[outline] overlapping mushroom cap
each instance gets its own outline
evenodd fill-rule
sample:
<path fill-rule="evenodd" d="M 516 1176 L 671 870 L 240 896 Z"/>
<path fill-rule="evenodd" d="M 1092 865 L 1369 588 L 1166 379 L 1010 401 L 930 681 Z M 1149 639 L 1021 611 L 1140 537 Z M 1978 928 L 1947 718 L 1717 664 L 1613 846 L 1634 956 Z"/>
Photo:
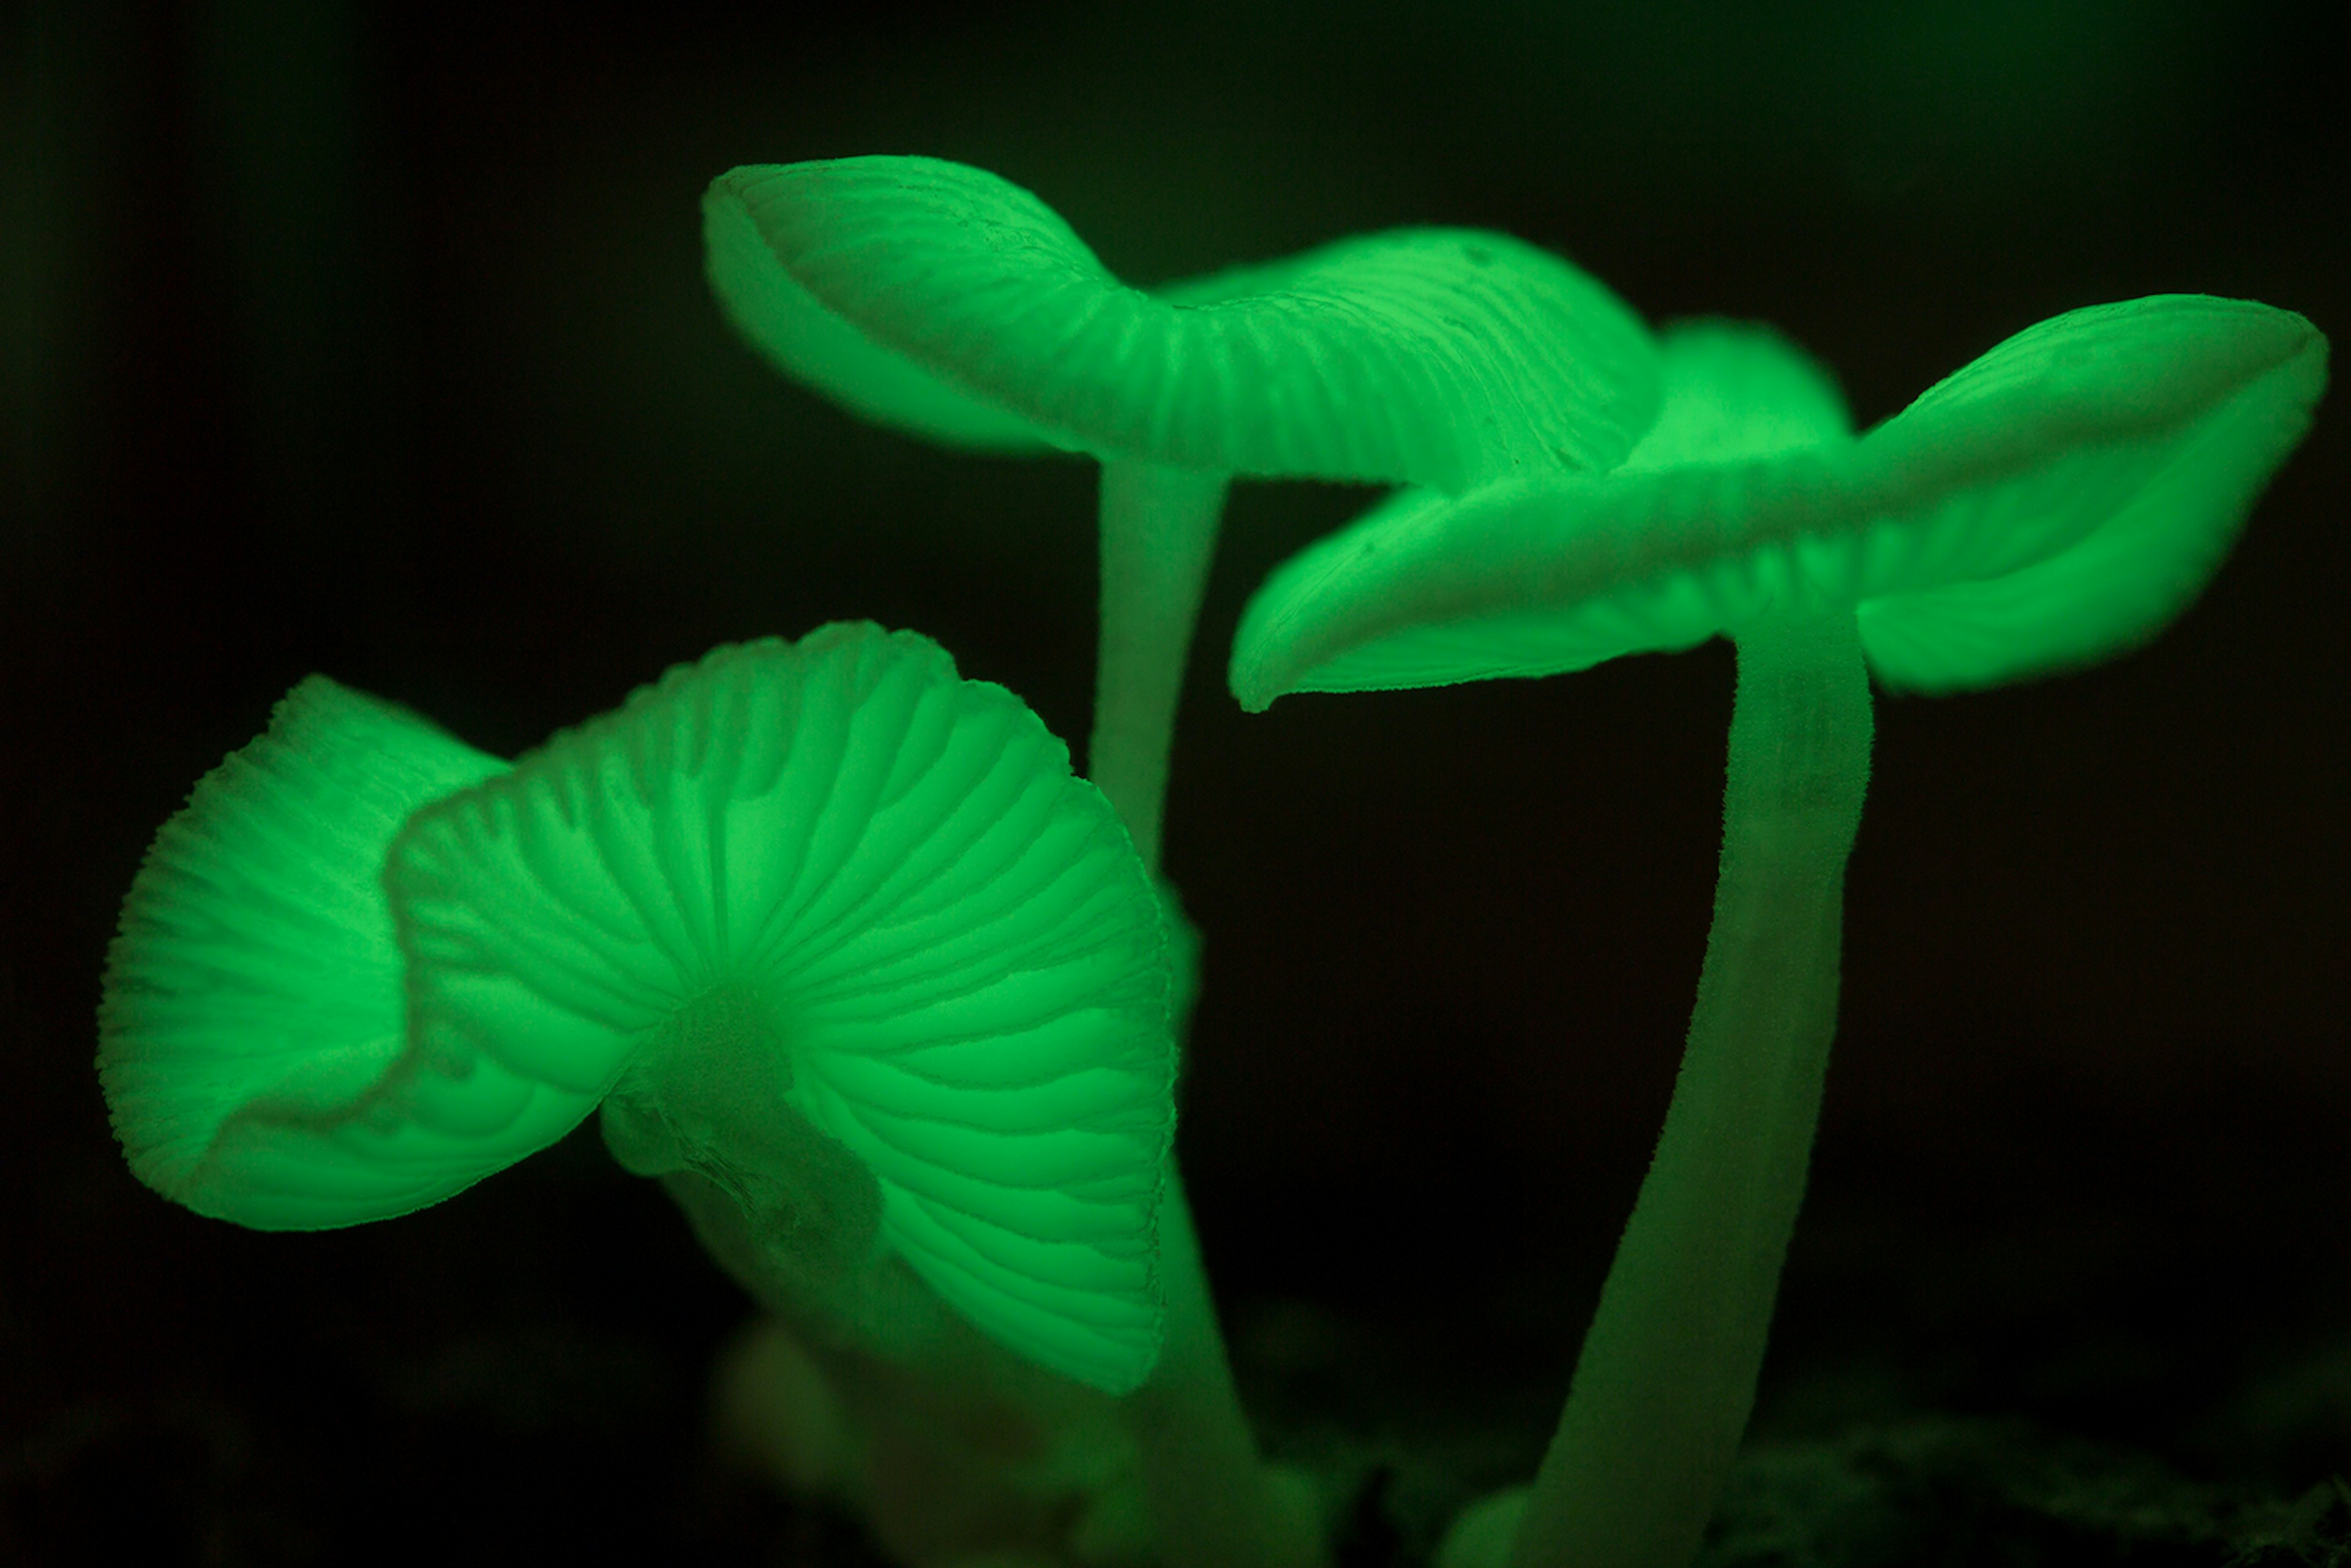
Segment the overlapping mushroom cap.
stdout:
<path fill-rule="evenodd" d="M 1022 1354 L 1102 1388 L 1132 1388 L 1148 1370 L 1159 1335 L 1152 1230 L 1173 1123 L 1167 941 L 1152 885 L 1115 816 L 1031 713 L 1001 687 L 959 679 L 947 654 L 921 637 L 843 623 L 801 640 L 722 649 L 506 768 L 406 715 L 314 677 L 282 704 L 269 733 L 208 778 L 159 839 L 127 902 L 101 1018 L 101 1070 L 120 1135 L 141 1177 L 201 1211 L 273 1229 L 344 1225 L 430 1204 L 560 1136 L 602 1102 L 614 1152 L 641 1174 L 693 1173 L 732 1197 L 781 1274 L 826 1280 L 901 1260 L 956 1310 Z"/>
<path fill-rule="evenodd" d="M 2325 381 L 2325 340 L 2302 317 L 2251 302 L 2173 295 L 2073 311 L 2011 338 L 1860 439 L 1850 437 L 1834 383 L 1794 350 L 1762 330 L 1702 323 L 1667 335 L 1667 399 L 1656 427 L 1614 473 L 1504 479 L 1458 499 L 1407 490 L 1276 570 L 1245 612 L 1229 677 L 1243 706 L 1260 709 L 1285 691 L 1395 688 L 1573 671 L 1624 653 L 1693 646 L 1800 594 L 1855 606 L 1872 673 L 1888 686 L 1942 691 L 1978 687 L 2111 655 L 2153 634 L 2191 600 L 2224 556 L 2253 499 L 2304 433 Z"/>
<path fill-rule="evenodd" d="M 1144 291 L 1120 283 L 1062 220 L 1027 191 L 976 168 L 920 157 L 867 157 L 733 170 L 712 184 L 704 204 L 708 274 L 732 321 L 778 367 L 871 418 L 956 444 L 999 450 L 1065 449 L 1205 472 L 1410 482 L 1454 491 L 1530 465 L 1604 468 L 1623 458 L 1656 412 L 1656 352 L 1641 322 L 1602 285 L 1553 256 L 1497 234 L 1413 228 L 1343 241 L 1288 259 Z"/>
<path fill-rule="evenodd" d="M 420 806 L 504 771 L 506 763 L 461 744 L 414 715 L 313 675 L 279 703 L 266 732 L 205 777 L 152 843 L 123 908 L 101 1000 L 99 1067 L 115 1128 L 134 1172 L 152 1187 L 201 1213 L 268 1229 L 314 1228 L 395 1215 L 437 1201 L 560 1135 L 593 1108 L 593 1099 L 551 1096 L 474 1053 L 428 1062 L 410 1050 L 403 990 L 406 967 L 381 878 L 385 852 L 402 822 Z"/>

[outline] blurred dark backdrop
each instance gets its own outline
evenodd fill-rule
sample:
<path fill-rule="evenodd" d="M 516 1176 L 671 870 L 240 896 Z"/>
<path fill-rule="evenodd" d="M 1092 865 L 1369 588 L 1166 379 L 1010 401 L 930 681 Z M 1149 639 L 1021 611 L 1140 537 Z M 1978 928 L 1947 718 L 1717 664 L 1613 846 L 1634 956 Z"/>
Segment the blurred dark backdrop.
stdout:
<path fill-rule="evenodd" d="M 1493 225 L 1568 253 L 1653 318 L 1708 311 L 1771 319 L 1836 367 L 1864 423 L 2031 321 L 2078 305 L 2173 289 L 2250 297 L 2351 325 L 2351 193 L 2343 60 L 2320 4 L 2166 0 L 1371 5 L 664 6 L 42 0 L 0 12 L 0 1558 L 340 1563 L 638 1547 L 668 1560 L 796 1560 L 825 1529 L 715 1480 L 702 1451 L 703 1379 L 745 1309 L 665 1206 L 582 1135 L 431 1212 L 349 1233 L 266 1238 L 190 1217 L 136 1186 L 119 1159 L 90 1065 L 99 971 L 117 904 L 154 829 L 301 674 L 320 669 L 512 754 L 716 643 L 860 616 L 924 631 L 1081 738 L 1092 683 L 1092 466 L 975 460 L 861 426 L 769 373 L 729 336 L 700 281 L 697 193 L 732 163 L 915 151 L 982 164 L 1039 192 L 1124 277 L 1147 282 L 1403 222 Z M 2206 598 L 2154 646 L 2100 671 L 1965 699 L 1883 702 L 1875 787 L 1852 873 L 1844 1028 L 1756 1432 L 1793 1437 L 1918 1408 L 2009 1413 L 2149 1449 L 2198 1476 L 2295 1490 L 2351 1462 L 2351 1041 L 2346 1039 L 2346 425 L 2330 405 Z M 1182 1144 L 1237 1348 L 1278 1441 L 1443 1450 L 1468 1486 L 1531 1463 L 1663 1109 L 1707 922 L 1730 664 L 1721 646 L 1541 682 L 1235 708 L 1220 677 L 1238 606 L 1273 562 L 1365 506 L 1366 491 L 1245 483 L 1237 488 L 1181 726 L 1166 852 L 1209 946 Z"/>

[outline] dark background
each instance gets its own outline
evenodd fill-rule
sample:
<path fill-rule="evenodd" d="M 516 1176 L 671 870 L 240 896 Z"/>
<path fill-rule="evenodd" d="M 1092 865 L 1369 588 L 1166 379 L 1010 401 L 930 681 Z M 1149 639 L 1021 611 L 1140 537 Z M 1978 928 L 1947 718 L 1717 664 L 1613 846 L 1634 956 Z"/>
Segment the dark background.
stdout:
<path fill-rule="evenodd" d="M 2173 289 L 2247 297 L 2351 324 L 2351 185 L 2341 61 L 2319 5 L 2169 0 L 1529 4 L 882 5 L 832 9 L 50 1 L 0 13 L 0 1559 L 250 1563 L 638 1550 L 665 1560 L 799 1561 L 832 1536 L 708 1462 L 702 1392 L 716 1348 L 747 1311 L 666 1207 L 583 1134 L 432 1211 L 348 1233 L 265 1237 L 192 1217 L 136 1185 L 111 1142 L 90 1061 L 99 968 L 117 905 L 152 831 L 308 671 L 401 700 L 509 755 L 716 643 L 860 616 L 926 632 L 1078 738 L 1092 687 L 1093 467 L 956 456 L 856 423 L 771 374 L 728 335 L 700 279 L 697 193 L 732 163 L 917 151 L 985 165 L 1040 193 L 1124 277 L 1145 283 L 1403 222 L 1492 225 L 1568 253 L 1653 319 L 1713 311 L 1773 320 L 1838 370 L 1865 423 L 2032 320 L 2080 305 Z M 2348 456 L 2342 407 L 2327 406 L 2205 599 L 2151 648 L 2102 670 L 1970 698 L 1882 701 L 1874 788 L 1851 873 L 1844 1026 L 1755 1434 L 1793 1439 L 1917 1410 L 2008 1414 L 2151 1451 L 2199 1478 L 2295 1491 L 2351 1463 L 2351 1043 L 2345 1037 Z M 1547 681 L 1235 708 L 1220 678 L 1238 607 L 1271 564 L 1368 504 L 1364 490 L 1246 482 L 1236 488 L 1179 735 L 1166 857 L 1209 944 L 1182 1144 L 1236 1349 L 1280 1446 L 1420 1453 L 1464 1488 L 1529 1468 L 1663 1110 L 1707 923 L 1731 670 L 1723 646 Z"/>

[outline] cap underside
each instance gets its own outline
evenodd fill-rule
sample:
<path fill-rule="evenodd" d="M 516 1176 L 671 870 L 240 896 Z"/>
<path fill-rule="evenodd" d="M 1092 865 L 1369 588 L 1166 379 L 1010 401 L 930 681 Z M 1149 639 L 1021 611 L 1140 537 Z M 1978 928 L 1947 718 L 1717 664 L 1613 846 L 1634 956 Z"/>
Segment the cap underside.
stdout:
<path fill-rule="evenodd" d="M 925 158 L 866 158 L 730 171 L 705 197 L 706 250 L 714 288 L 737 327 L 777 365 L 869 417 L 957 444 L 1004 448 L 1029 443 L 1207 472 L 1413 482 L 1454 491 L 1527 467 L 1604 467 L 1620 460 L 1656 413 L 1655 354 L 1641 322 L 1603 286 L 1553 256 L 1498 235 L 1437 229 L 1403 230 L 1340 242 L 1289 259 L 1144 291 L 1120 283 L 1059 217 L 1026 191 L 979 170 Z"/>
<path fill-rule="evenodd" d="M 1407 491 L 1279 568 L 1247 610 L 1233 657 L 1233 689 L 1253 708 L 1287 691 L 1391 688 L 1573 671 L 1624 653 L 1688 647 L 1799 598 L 1855 605 L 1873 672 L 1886 685 L 1964 690 L 2109 656 L 2159 631 L 2215 570 L 2260 489 L 2304 432 L 2325 379 L 2325 341 L 2298 316 L 2241 302 L 2168 297 L 2072 313 L 2012 339 L 1858 441 L 1829 426 L 1824 401 L 1795 359 L 1771 373 L 1758 363 L 1795 352 L 1760 333 L 1740 353 L 1687 354 L 1668 336 L 1666 462 L 1635 458 L 1612 475 L 1500 484 L 1456 501 Z"/>

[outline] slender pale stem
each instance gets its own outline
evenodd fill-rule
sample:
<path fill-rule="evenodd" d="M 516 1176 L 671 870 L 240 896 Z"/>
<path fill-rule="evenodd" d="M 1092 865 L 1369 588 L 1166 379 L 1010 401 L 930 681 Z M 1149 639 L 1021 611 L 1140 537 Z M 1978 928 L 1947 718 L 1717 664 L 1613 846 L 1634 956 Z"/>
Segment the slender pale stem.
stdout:
<path fill-rule="evenodd" d="M 1101 611 L 1095 718 L 1089 756 L 1089 776 L 1118 810 L 1147 866 L 1156 873 L 1174 723 L 1188 649 L 1216 542 L 1228 482 L 1227 476 L 1128 461 L 1104 461 L 1100 492 Z"/>
<path fill-rule="evenodd" d="M 1313 1568 L 1324 1559 L 1317 1520 L 1282 1494 L 1264 1465 L 1238 1402 L 1181 1180 L 1172 1173 L 1160 1219 L 1159 1260 L 1168 1314 L 1165 1343 L 1149 1381 L 1129 1399 L 1155 1542 L 1168 1568 Z"/>
<path fill-rule="evenodd" d="M 1782 614 L 1741 631 L 1727 779 L 1724 836 L 1715 909 L 1687 1042 L 1663 1132 L 1587 1333 L 1560 1426 L 1541 1466 L 1510 1558 L 1511 1568 L 1684 1568 L 1694 1558 L 1749 1417 L 1782 1264 L 1802 1193 L 1836 1014 L 1844 877 L 1865 789 L 1873 724 L 1866 677 L 1853 612 L 1819 609 Z"/>
<path fill-rule="evenodd" d="M 1104 462 L 1101 493 L 1101 617 L 1095 716 L 1088 775 L 1121 814 L 1146 866 L 1156 875 L 1174 727 L 1188 650 L 1213 555 L 1228 484 L 1227 476 L 1123 461 Z M 1172 1165 L 1160 1222 L 1159 1263 L 1167 1305 L 1166 1342 L 1151 1378 L 1128 1400 L 1155 1541 L 1168 1568 L 1309 1568 L 1322 1557 L 1313 1519 L 1288 1506 L 1260 1458 L 1237 1396 L 1181 1180 Z"/>

